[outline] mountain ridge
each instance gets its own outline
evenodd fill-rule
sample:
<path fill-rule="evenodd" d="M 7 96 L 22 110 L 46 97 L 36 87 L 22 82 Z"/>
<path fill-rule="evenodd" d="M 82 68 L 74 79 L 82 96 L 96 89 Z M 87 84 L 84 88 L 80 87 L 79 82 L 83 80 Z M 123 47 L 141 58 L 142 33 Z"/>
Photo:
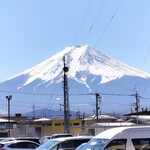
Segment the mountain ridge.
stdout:
<path fill-rule="evenodd" d="M 12 101 L 13 107 L 16 102 L 18 106 L 17 110 L 22 111 L 19 107 L 19 102 L 26 103 L 35 104 L 41 107 L 59 109 L 60 105 L 63 104 L 63 89 L 62 85 L 63 79 L 63 61 L 62 59 L 64 55 L 66 59 L 66 64 L 69 68 L 68 76 L 69 86 L 69 93 L 75 93 L 78 97 L 73 97 L 73 95 L 70 95 L 70 103 L 71 109 L 77 111 L 82 109 L 82 111 L 91 111 L 95 109 L 94 103 L 96 102 L 93 96 L 87 98 L 83 97 L 84 94 L 99 92 L 100 93 L 123 93 L 124 95 L 133 93 L 136 85 L 136 90 L 140 92 L 145 88 L 144 93 L 145 96 L 149 96 L 149 88 L 150 88 L 148 84 L 150 80 L 150 75 L 139 70 L 129 66 L 103 54 L 102 53 L 91 48 L 87 45 L 83 45 L 81 46 L 73 46 L 67 47 L 58 53 L 49 58 L 41 63 L 11 78 L 1 83 L 0 84 L 0 90 L 9 91 L 13 93 L 14 100 Z M 124 110 L 117 110 L 120 111 L 125 111 L 129 110 L 129 106 L 135 100 L 122 101 L 126 98 L 111 97 L 111 99 L 107 96 L 103 95 L 103 99 L 106 101 L 102 105 L 106 107 L 103 111 L 117 111 L 111 107 L 112 110 L 109 110 L 112 102 L 120 106 L 125 105 Z M 78 94 L 83 94 L 81 97 L 79 98 Z M 144 104 L 143 107 L 147 107 L 147 104 Z M 5 92 L 0 94 L 3 95 L 7 93 Z M 16 94 L 12 92 L 16 90 Z M 21 96 L 24 95 L 24 97 Z"/>
<path fill-rule="evenodd" d="M 77 71 L 89 71 L 96 75 L 101 75 L 102 77 L 102 81 L 101 83 L 110 81 L 117 78 L 116 76 L 121 77 L 125 75 L 130 75 L 137 76 L 137 75 L 144 78 L 150 78 L 150 75 L 139 70 L 129 66 L 116 60 L 106 56 L 100 52 L 92 49 L 87 45 L 82 45 L 84 46 L 77 46 L 67 47 L 63 50 L 58 53 L 32 68 L 27 70 L 22 73 L 10 78 L 11 79 L 22 74 L 29 74 L 29 80 L 25 83 L 27 84 L 33 81 L 35 80 L 33 79 L 39 78 L 46 81 L 51 80 L 57 76 L 62 76 L 63 72 L 62 73 L 63 63 L 62 59 L 64 55 L 66 58 L 66 63 L 69 68 L 69 77 L 75 77 Z M 114 75 L 113 72 L 110 79 L 108 79 L 108 75 L 106 74 L 110 74 L 110 70 L 114 71 L 115 68 L 116 70 Z M 102 68 L 97 67 L 99 62 L 101 63 L 100 67 Z M 87 56 L 86 60 L 84 59 L 86 54 Z M 122 69 L 124 72 L 119 73 Z M 101 56 L 99 57 L 95 58 L 97 57 L 95 56 Z M 76 52 L 74 51 L 78 51 L 78 53 Z M 72 57 L 77 56 L 74 58 Z M 90 58 L 93 57 L 93 59 Z M 105 67 L 106 69 L 103 68 Z M 129 71 L 130 68 L 130 73 Z M 116 74 L 117 71 L 117 76 Z"/>

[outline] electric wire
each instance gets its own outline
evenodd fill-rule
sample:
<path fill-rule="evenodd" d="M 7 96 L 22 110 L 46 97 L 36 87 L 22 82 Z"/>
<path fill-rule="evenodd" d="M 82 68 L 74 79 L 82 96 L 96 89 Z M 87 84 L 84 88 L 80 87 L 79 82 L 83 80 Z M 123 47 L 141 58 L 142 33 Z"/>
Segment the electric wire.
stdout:
<path fill-rule="evenodd" d="M 144 65 L 150 50 L 150 44 L 149 46 L 146 53 L 143 61 L 141 69 L 142 68 L 143 68 Z M 141 93 L 141 96 L 143 94 L 145 90 L 148 86 L 149 82 L 146 82 L 146 84 Z"/>
<path fill-rule="evenodd" d="M 92 103 L 87 103 L 81 104 L 79 105 L 75 103 L 70 105 L 72 106 L 70 107 L 74 107 L 85 106 L 83 107 L 88 106 L 95 106 L 95 103 L 90 102 Z M 25 108 L 25 109 L 30 107 L 32 105 L 30 104 L 23 105 L 11 104 L 11 108 L 15 108 L 13 107 L 18 108 Z M 37 105 L 34 107 L 39 108 L 43 108 L 41 109 L 45 108 L 41 105 Z M 52 107 L 56 109 L 54 110 L 58 109 L 56 110 L 60 110 L 60 106 L 56 105 L 58 106 Z M 110 104 L 113 104 L 111 105 L 116 104 L 114 102 L 110 102 Z M 3 104 L 2 106 L 7 107 L 7 104 Z M 108 105 L 107 103 L 103 103 L 103 104 Z M 120 105 L 125 105 L 123 104 L 119 103 L 121 104 L 117 104 Z M 50 108 L 48 107 L 44 109 Z M 143 99 L 145 99 L 144 97 Z"/>
<path fill-rule="evenodd" d="M 49 93 L 40 93 L 36 92 L 38 93 L 34 92 L 25 92 L 15 91 L 1 90 L 0 89 L 0 93 L 7 93 L 16 94 L 27 95 L 40 96 L 47 96 L 56 95 L 60 96 L 58 95 L 62 96 L 62 94 L 58 94 L 57 92 L 57 94 Z"/>
<path fill-rule="evenodd" d="M 150 44 L 145 54 L 142 64 L 140 68 L 141 71 L 143 67 L 146 59 L 148 55 L 150 48 Z M 133 92 L 136 92 L 137 85 L 139 80 L 136 78 L 135 86 L 134 87 Z M 144 87 L 144 89 L 145 89 L 145 88 Z M 143 91 L 144 91 L 144 90 L 143 89 Z"/>
<path fill-rule="evenodd" d="M 90 9 L 93 2 L 93 0 L 91 0 L 85 15 L 80 26 L 75 38 L 73 46 L 74 45 L 75 45 L 80 34 L 82 28 L 87 17 Z"/>
<path fill-rule="evenodd" d="M 20 92 L 14 91 L 0 90 L 0 93 L 9 93 L 13 94 L 11 93 L 18 94 L 28 95 L 39 96 L 63 96 L 63 94 L 53 93 L 38 93 L 32 92 L 34 93 L 30 92 Z M 99 93 L 100 95 L 115 96 L 135 96 L 135 94 L 129 94 L 115 93 L 105 93 L 97 92 L 95 93 L 71 93 L 68 95 L 73 96 L 83 96 L 96 95 L 94 94 Z"/>
<path fill-rule="evenodd" d="M 115 17 L 121 6 L 123 2 L 123 0 L 121 1 L 120 2 L 117 8 L 113 14 L 108 22 L 105 27 L 101 34 L 99 36 L 97 40 L 94 45 L 95 48 L 99 42 L 108 28 Z"/>
<path fill-rule="evenodd" d="M 54 92 L 52 93 L 41 93 L 23 92 L 9 91 L 5 91 L 1 90 L 0 92 L 7 93 L 21 94 L 28 95 L 43 96 L 50 96 L 49 105 L 51 101 L 53 97 L 54 96 L 62 96 L 62 94 L 58 93 L 60 94 L 54 94 Z M 120 8 L 123 1 L 121 1 L 121 2 L 114 13 L 105 27 L 103 31 L 96 42 L 94 47 L 96 46 L 108 28 L 116 15 L 119 10 L 119 8 Z M 90 8 L 93 1 L 94 0 L 91 0 L 90 4 L 88 8 L 85 16 L 82 22 L 74 42 L 75 44 L 77 40 L 83 25 L 88 14 Z M 92 30 L 99 15 L 104 4 L 104 0 L 103 3 L 100 8 L 97 15 L 96 16 L 93 23 L 90 28 L 84 41 L 86 41 L 89 35 Z M 101 95 L 114 96 L 134 96 L 131 94 L 119 94 L 115 93 L 117 94 L 109 93 L 100 93 Z M 87 93 L 83 94 L 68 94 L 71 96 L 82 96 L 95 95 L 95 93 Z M 149 48 L 144 58 L 144 60 L 142 66 L 143 66 L 149 51 Z M 149 100 L 150 98 L 142 97 L 140 98 L 144 99 L 148 99 Z M 136 90 L 136 86 L 135 84 L 135 88 Z M 145 90 L 144 88 L 143 91 Z M 24 107 L 23 105 L 22 107 Z"/>
<path fill-rule="evenodd" d="M 142 97 L 140 97 L 141 99 L 150 100 L 150 98 Z"/>
<path fill-rule="evenodd" d="M 50 102 L 52 101 L 52 97 L 53 97 L 54 97 L 54 93 L 53 92 L 53 96 L 52 96 L 51 95 L 51 100 L 49 101 L 49 105 L 48 106 L 52 105 L 51 106 L 49 111 L 50 114 L 50 110 L 52 110 L 53 107 L 56 103 L 56 99 L 54 104 L 54 102 L 51 104 Z M 58 96 L 58 94 L 56 94 L 55 97 Z M 59 91 L 60 93 L 60 89 L 59 87 Z"/>
<path fill-rule="evenodd" d="M 101 5 L 95 18 L 91 26 L 90 27 L 90 28 L 85 38 L 83 43 L 85 43 L 87 40 L 90 34 L 90 33 L 92 30 L 101 12 L 105 2 L 105 0 L 103 0 L 102 4 Z"/>
<path fill-rule="evenodd" d="M 12 103 L 12 107 L 17 107 L 28 108 L 32 105 L 30 104 L 35 104 L 36 108 L 49 108 L 49 106 L 50 104 L 53 105 L 53 101 L 51 101 L 51 104 L 48 100 L 48 102 L 44 101 L 35 103 L 37 102 L 33 101 L 28 102 L 26 99 L 25 101 L 21 101 L 21 105 L 22 104 L 20 107 L 19 103 L 20 105 L 20 101 L 15 101 L 15 105 L 14 103 Z M 135 94 L 128 94 L 112 93 L 106 93 L 96 92 L 100 94 L 100 95 L 113 96 L 122 96 L 135 97 Z M 96 94 L 97 93 L 75 93 L 71 94 L 68 95 L 72 96 L 89 96 L 93 95 L 92 96 Z M 35 95 L 41 96 L 42 95 L 50 96 L 50 95 L 51 94 L 42 93 L 38 94 L 40 93 L 28 93 L 21 92 L 21 94 L 31 94 L 35 96 Z M 78 103 L 71 103 L 71 106 L 74 107 L 78 107 L 77 104 Z M 146 100 L 150 100 L 150 98 L 144 97 L 139 97 L 142 99 Z M 91 105 L 95 106 L 94 105 L 88 102 L 89 103 L 84 103 L 84 105 Z M 51 97 L 52 96 L 54 96 L 54 95 L 58 96 L 58 94 L 57 94 L 52 93 Z M 5 104 L 0 104 L 3 106 L 7 106 L 6 102 Z M 59 108 L 58 104 L 57 107 L 55 107 L 55 109 L 59 109 Z M 17 93 L 16 91 L 15 94 L 20 94 L 20 92 Z M 51 109 L 54 108 L 54 106 L 52 106 Z M 62 96 L 64 94 L 59 94 L 60 95 Z M 10 91 L 9 91 L 9 92 L 13 93 Z M 47 107 L 44 106 L 47 105 Z M 113 101 L 112 103 L 114 103 Z M 120 103 L 119 105 L 121 105 Z"/>
<path fill-rule="evenodd" d="M 110 20 L 103 31 L 100 37 L 100 38 L 99 37 L 95 45 L 93 46 L 95 47 L 99 41 L 101 37 L 102 37 L 105 32 L 112 21 L 119 10 L 119 9 L 121 6 L 123 2 L 123 0 L 119 3 L 119 6 L 118 6 Z M 85 38 L 84 43 L 85 43 L 88 38 L 88 37 L 94 26 L 101 12 L 105 2 L 105 0 L 103 0 L 101 7 L 100 7 L 98 12 L 95 18 L 93 23 L 90 28 Z"/>
<path fill-rule="evenodd" d="M 77 36 L 75 39 L 75 44 L 77 40 L 77 38 L 81 30 L 81 28 L 82 28 L 85 21 L 85 19 L 86 19 L 90 9 L 93 2 L 93 0 L 91 0 L 90 4 L 88 8 L 84 18 L 79 29 Z M 93 25 L 94 27 L 94 23 L 95 23 L 98 16 L 98 14 L 99 14 L 101 9 L 99 9 L 97 16 L 96 18 L 95 16 L 94 22 L 90 28 L 91 31 L 92 27 Z M 88 31 L 88 33 L 84 41 L 86 40 L 89 33 Z M 70 84 L 70 88 L 72 85 L 73 84 Z"/>
<path fill-rule="evenodd" d="M 150 48 L 150 45 L 149 45 L 144 57 L 143 61 L 141 65 L 140 69 L 141 71 L 143 67 L 147 58 Z M 135 84 L 134 87 L 133 92 L 136 92 L 137 90 L 137 86 L 139 82 L 139 78 L 136 78 Z M 141 92 L 139 93 L 142 95 L 147 87 L 149 83 L 150 82 L 146 82 L 146 83 Z M 150 98 L 148 98 L 140 96 L 140 99 L 147 100 L 149 100 Z"/>

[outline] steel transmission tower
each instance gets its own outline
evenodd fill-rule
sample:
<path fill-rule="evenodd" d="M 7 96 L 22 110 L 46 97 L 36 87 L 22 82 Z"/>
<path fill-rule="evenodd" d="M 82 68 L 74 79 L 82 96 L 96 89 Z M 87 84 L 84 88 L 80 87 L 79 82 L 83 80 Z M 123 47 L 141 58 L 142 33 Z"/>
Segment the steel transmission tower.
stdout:
<path fill-rule="evenodd" d="M 69 123 L 70 117 L 69 103 L 69 99 L 68 86 L 68 79 L 67 74 L 69 70 L 69 69 L 70 68 L 66 67 L 65 60 L 65 55 L 63 58 L 64 65 L 63 69 L 64 73 L 64 85 L 63 83 L 64 87 L 63 86 L 64 90 L 64 132 L 66 133 L 70 133 L 70 121 Z"/>

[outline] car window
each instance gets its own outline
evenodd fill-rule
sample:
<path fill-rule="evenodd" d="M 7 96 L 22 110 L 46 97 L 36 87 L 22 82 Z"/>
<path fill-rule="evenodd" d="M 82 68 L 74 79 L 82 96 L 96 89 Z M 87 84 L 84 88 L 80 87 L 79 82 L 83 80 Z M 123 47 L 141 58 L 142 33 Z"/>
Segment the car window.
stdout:
<path fill-rule="evenodd" d="M 18 140 L 26 140 L 35 142 L 39 144 L 40 144 L 40 143 L 39 139 L 33 138 L 14 138 L 15 141 L 15 139 Z"/>
<path fill-rule="evenodd" d="M 47 138 L 47 139 L 51 139 L 53 137 L 50 136 L 48 137 Z"/>
<path fill-rule="evenodd" d="M 86 143 L 84 143 L 80 144 L 78 147 L 77 146 L 75 150 L 81 150 Z"/>
<path fill-rule="evenodd" d="M 71 141 L 66 141 L 59 144 L 59 149 L 60 149 L 67 150 L 65 149 L 73 150 L 74 148 L 74 141 L 69 140 Z"/>
<path fill-rule="evenodd" d="M 20 143 L 14 143 L 12 144 L 11 144 L 7 147 L 12 148 L 20 148 Z"/>
<path fill-rule="evenodd" d="M 126 150 L 126 141 L 128 140 L 124 139 L 117 139 L 119 140 L 114 140 L 109 143 L 104 150 Z"/>
<path fill-rule="evenodd" d="M 21 142 L 17 143 L 13 143 L 8 146 L 10 148 L 34 148 L 34 150 L 37 146 L 38 148 L 38 145 L 33 143 L 28 142 L 30 143 L 26 142 Z"/>
<path fill-rule="evenodd" d="M 108 140 L 109 139 L 102 139 L 92 138 L 91 140 L 87 142 L 85 146 L 83 146 L 82 150 L 92 149 L 96 150 L 100 150 L 105 144 Z"/>
<path fill-rule="evenodd" d="M 33 143 L 27 143 L 27 148 L 29 148 L 36 149 L 34 148 L 38 147 L 38 145 Z"/>
<path fill-rule="evenodd" d="M 150 138 L 145 138 L 141 139 L 132 139 L 132 142 L 134 146 L 135 150 L 141 150 L 139 149 L 146 150 L 150 150 Z"/>
<path fill-rule="evenodd" d="M 59 144 L 59 148 L 57 149 L 69 150 L 73 150 L 77 147 L 83 143 L 87 142 L 88 141 L 90 140 L 88 139 L 78 139 L 74 140 L 71 140 L 63 142 Z"/>
<path fill-rule="evenodd" d="M 5 144 L 0 144 L 0 148 L 2 148 L 4 145 Z"/>
<path fill-rule="evenodd" d="M 36 150 L 41 150 L 51 148 L 55 146 L 55 144 L 56 146 L 59 141 L 55 140 L 51 140 L 43 144 L 36 148 Z"/>
<path fill-rule="evenodd" d="M 75 142 L 74 145 L 75 148 L 82 144 L 83 143 L 85 143 L 89 141 L 91 139 L 81 139 L 73 141 Z"/>
<path fill-rule="evenodd" d="M 51 150 L 58 150 L 59 148 L 58 147 L 59 145 L 54 146 L 56 147 L 51 148 Z M 45 148 L 45 150 L 46 150 L 46 149 Z"/>

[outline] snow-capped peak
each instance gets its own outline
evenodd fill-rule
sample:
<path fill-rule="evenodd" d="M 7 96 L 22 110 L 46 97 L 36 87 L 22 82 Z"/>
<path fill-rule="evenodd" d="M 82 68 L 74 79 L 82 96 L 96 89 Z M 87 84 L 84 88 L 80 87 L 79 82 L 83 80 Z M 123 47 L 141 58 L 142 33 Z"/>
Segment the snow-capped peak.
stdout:
<path fill-rule="evenodd" d="M 138 76 L 144 78 L 150 78 L 150 76 L 147 74 L 134 68 L 128 66 L 116 60 L 106 56 L 100 52 L 95 50 L 91 48 L 87 45 L 83 45 L 81 46 L 73 46 L 67 47 L 63 50 L 48 59 L 32 68 L 22 73 L 23 74 L 28 74 L 28 78 L 24 85 L 26 85 L 37 79 L 40 79 L 46 81 L 44 82 L 50 81 L 54 82 L 52 81 L 57 77 L 61 77 L 63 72 L 63 61 L 62 59 L 64 55 L 66 58 L 66 64 L 69 68 L 69 71 L 68 76 L 73 79 L 84 84 L 86 84 L 87 76 L 88 75 L 90 74 L 96 76 L 100 76 L 102 80 L 98 82 L 101 83 L 105 83 L 122 77 L 126 75 L 129 76 Z M 79 73 L 83 74 L 79 77 L 78 78 L 77 74 L 81 74 Z"/>
<path fill-rule="evenodd" d="M 14 105 L 18 100 L 21 107 L 19 108 L 22 112 L 22 101 L 25 100 L 25 103 L 30 102 L 33 100 L 36 105 L 41 105 L 41 100 L 45 108 L 59 109 L 60 104 L 63 104 L 62 92 L 64 92 L 62 87 L 63 73 L 64 62 L 63 61 L 63 56 L 65 56 L 66 64 L 69 68 L 68 77 L 69 89 L 69 93 L 75 94 L 79 96 L 82 92 L 83 95 L 90 92 L 90 97 L 83 98 L 83 96 L 76 98 L 72 96 L 70 99 L 70 110 L 74 110 L 91 111 L 95 110 L 94 102 L 95 104 L 95 98 L 91 97 L 91 93 L 97 92 L 100 93 L 105 101 L 103 104 L 104 109 L 108 112 L 113 111 L 113 105 L 116 112 L 116 105 L 118 109 L 118 112 L 120 107 L 122 111 L 126 111 L 125 109 L 129 109 L 129 104 L 132 102 L 125 97 L 112 97 L 110 98 L 106 95 L 101 94 L 104 93 L 123 93 L 128 95 L 132 95 L 132 92 L 136 90 L 136 91 L 141 92 L 140 95 L 149 96 L 149 91 L 150 87 L 148 84 L 150 80 L 150 75 L 129 66 L 103 54 L 100 52 L 95 50 L 87 45 L 83 45 L 81 46 L 73 46 L 67 47 L 58 53 L 32 68 L 25 71 L 8 80 L 1 83 L 0 86 L 1 90 L 12 91 L 13 93 L 13 97 L 15 97 L 13 101 Z M 15 95 L 14 91 L 20 92 L 20 94 L 25 92 L 30 93 L 34 92 L 37 96 L 28 94 L 24 97 L 23 97 L 17 93 Z M 146 106 L 145 102 L 143 108 Z M 23 108 L 28 110 L 29 108 Z M 88 107 L 83 107 L 83 105 L 86 106 Z M 42 94 L 39 96 L 40 92 Z M 49 101 L 49 96 L 51 97 Z M 59 100 L 56 99 L 59 98 Z"/>

